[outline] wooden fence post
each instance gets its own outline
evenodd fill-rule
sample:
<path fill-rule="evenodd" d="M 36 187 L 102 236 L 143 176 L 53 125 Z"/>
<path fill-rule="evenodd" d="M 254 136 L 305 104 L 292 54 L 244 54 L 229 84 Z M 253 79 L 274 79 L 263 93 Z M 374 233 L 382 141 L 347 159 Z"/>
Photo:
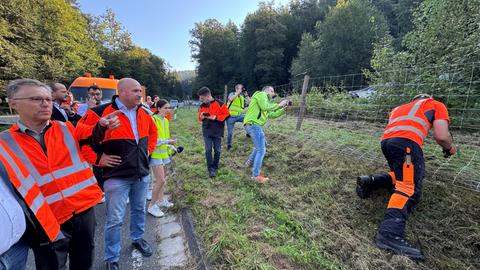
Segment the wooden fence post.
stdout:
<path fill-rule="evenodd" d="M 300 108 L 299 110 L 297 124 L 296 129 L 297 131 L 300 130 L 305 112 L 306 110 L 306 97 L 309 81 L 310 78 L 309 75 L 305 75 L 303 84 L 302 88 L 302 92 Z"/>
<path fill-rule="evenodd" d="M 227 103 L 228 93 L 228 87 L 226 84 L 224 87 L 224 101 L 225 105 Z"/>

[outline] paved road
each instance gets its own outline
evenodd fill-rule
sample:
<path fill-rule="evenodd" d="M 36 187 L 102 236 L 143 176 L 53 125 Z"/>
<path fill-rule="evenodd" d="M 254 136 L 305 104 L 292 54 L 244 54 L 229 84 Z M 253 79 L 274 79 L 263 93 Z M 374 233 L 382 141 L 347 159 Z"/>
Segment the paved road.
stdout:
<path fill-rule="evenodd" d="M 122 270 L 151 269 L 168 269 L 187 265 L 189 258 L 189 254 L 183 230 L 177 213 L 168 213 L 164 218 L 155 218 L 147 214 L 145 229 L 145 238 L 152 246 L 154 253 L 151 257 L 145 258 L 136 250 L 132 249 L 129 233 L 129 225 L 130 215 L 128 210 L 122 230 L 122 248 L 120 260 L 120 266 Z M 103 232 L 105 220 L 105 204 L 100 204 L 95 207 L 97 223 L 95 239 L 96 239 L 94 270 L 106 268 L 103 260 L 104 248 L 104 234 Z M 30 250 L 29 259 L 27 265 L 27 270 L 35 270 L 32 252 Z"/>

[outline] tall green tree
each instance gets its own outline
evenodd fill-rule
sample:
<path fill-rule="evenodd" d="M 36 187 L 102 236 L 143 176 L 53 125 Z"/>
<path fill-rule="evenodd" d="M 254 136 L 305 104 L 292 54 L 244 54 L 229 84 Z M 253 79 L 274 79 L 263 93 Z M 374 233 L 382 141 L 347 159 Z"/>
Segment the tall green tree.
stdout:
<path fill-rule="evenodd" d="M 61 0 L 46 0 L 42 2 L 43 9 L 40 15 L 40 30 L 46 46 L 40 47 L 38 52 L 40 56 L 37 67 L 40 77 L 47 79 L 58 80 L 67 82 L 89 70 L 96 70 L 103 64 L 103 60 L 98 53 L 94 43 L 89 37 L 87 30 L 87 23 L 83 16 L 75 9 L 68 4 Z"/>
<path fill-rule="evenodd" d="M 324 21 L 317 23 L 316 28 L 317 32 L 316 36 L 304 35 L 300 46 L 300 50 L 297 58 L 293 60 L 291 71 L 293 75 L 307 71 L 312 76 L 320 76 L 361 73 L 362 69 L 369 69 L 372 55 L 375 43 L 379 42 L 388 35 L 388 29 L 384 17 L 378 11 L 369 1 L 361 0 L 355 0 L 345 1 L 338 1 L 337 5 L 331 10 Z"/>
<path fill-rule="evenodd" d="M 217 95 L 223 93 L 224 85 L 235 83 L 236 75 L 236 71 L 239 64 L 237 51 L 238 47 L 238 30 L 235 24 L 229 21 L 225 26 L 213 19 L 209 19 L 203 22 L 196 23 L 194 28 L 190 32 L 192 37 L 190 43 L 192 53 L 192 57 L 197 63 L 197 78 L 195 83 L 195 87 L 207 86 Z"/>
<path fill-rule="evenodd" d="M 287 41 L 287 27 L 279 20 L 281 15 L 287 11 L 283 8 L 275 8 L 272 3 L 261 3 L 259 7 L 254 13 L 247 15 L 242 28 L 240 39 L 240 58 L 242 79 L 248 88 L 258 88 L 267 84 L 273 84 L 273 85 L 285 83 L 288 79 L 288 70 L 284 63 L 285 55 L 285 44 Z"/>
<path fill-rule="evenodd" d="M 86 28 L 86 21 L 77 9 L 72 8 L 69 3 L 61 0 L 27 0 L 23 1 L 13 0 L 3 0 L 0 6 L 0 71 L 0 80 L 4 82 L 13 79 L 21 77 L 30 77 L 42 80 L 53 80 L 67 82 L 88 70 L 97 70 L 103 61 L 93 43 L 89 38 Z"/>

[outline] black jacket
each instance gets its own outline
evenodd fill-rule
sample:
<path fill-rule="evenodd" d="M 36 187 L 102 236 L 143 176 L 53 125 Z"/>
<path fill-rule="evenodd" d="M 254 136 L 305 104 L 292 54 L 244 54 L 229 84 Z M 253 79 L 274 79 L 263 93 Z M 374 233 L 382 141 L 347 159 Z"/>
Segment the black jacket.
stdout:
<path fill-rule="evenodd" d="M 70 121 L 75 126 L 77 122 L 81 119 L 81 116 L 77 114 L 76 114 L 72 116 L 68 116 L 68 113 L 67 115 L 68 119 L 65 119 L 65 118 L 58 108 L 57 109 L 54 105 L 53 107 L 52 114 L 50 119 L 53 120 L 55 120 L 63 122 Z"/>

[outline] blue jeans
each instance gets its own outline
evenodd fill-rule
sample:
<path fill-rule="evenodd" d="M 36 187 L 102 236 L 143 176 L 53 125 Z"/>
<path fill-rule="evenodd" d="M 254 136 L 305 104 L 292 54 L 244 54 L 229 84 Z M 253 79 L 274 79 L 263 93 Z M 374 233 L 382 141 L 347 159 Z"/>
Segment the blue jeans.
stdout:
<path fill-rule="evenodd" d="M 234 128 L 236 122 L 243 122 L 245 116 L 246 115 L 242 114 L 238 116 L 230 116 L 227 120 L 227 145 L 232 145 L 233 134 Z"/>
<path fill-rule="evenodd" d="M 24 241 L 21 240 L 15 244 L 8 250 L 0 256 L 0 270 L 23 270 L 26 268 L 26 264 L 28 255 L 28 251 L 29 247 Z"/>
<path fill-rule="evenodd" d="M 127 198 L 129 198 L 131 215 L 130 222 L 130 235 L 133 242 L 144 237 L 146 199 L 147 187 L 150 180 L 150 176 L 146 176 L 136 181 L 117 179 L 110 179 L 105 181 L 104 187 L 106 206 L 106 215 L 107 215 L 105 227 L 105 251 L 104 260 L 107 262 L 114 262 L 119 260 L 121 245 L 121 231 L 126 210 L 127 204 Z"/>
<path fill-rule="evenodd" d="M 221 137 L 218 137 L 204 136 L 205 150 L 206 159 L 207 163 L 207 168 L 209 172 L 218 170 L 219 163 L 221 152 Z M 213 156 L 212 158 L 212 155 L 212 146 L 214 151 Z"/>
<path fill-rule="evenodd" d="M 253 150 L 248 159 L 253 163 L 253 176 L 255 177 L 260 175 L 261 168 L 266 151 L 266 142 L 265 135 L 261 126 L 255 125 L 246 125 L 245 128 L 246 132 L 250 135 L 254 146 Z"/>

